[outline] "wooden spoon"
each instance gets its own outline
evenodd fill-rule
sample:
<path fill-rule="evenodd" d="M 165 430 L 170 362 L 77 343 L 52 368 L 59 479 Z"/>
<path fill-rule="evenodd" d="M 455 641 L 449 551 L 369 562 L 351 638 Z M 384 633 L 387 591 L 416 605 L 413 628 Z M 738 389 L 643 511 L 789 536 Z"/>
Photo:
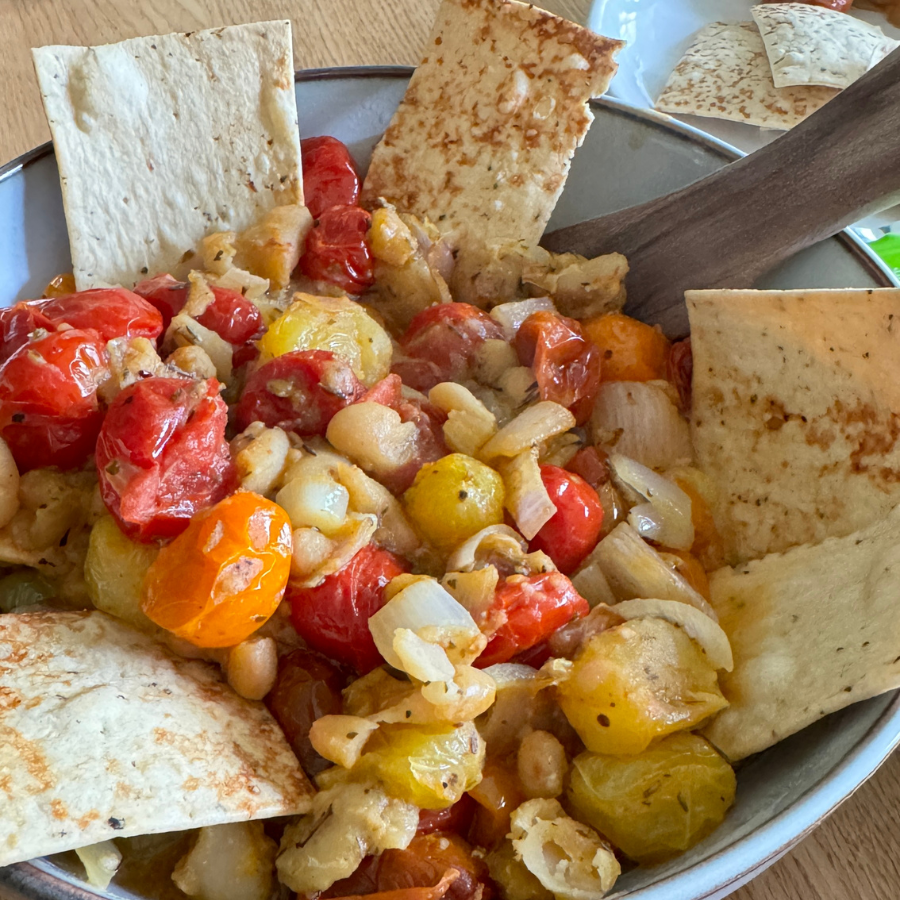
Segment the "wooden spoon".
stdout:
<path fill-rule="evenodd" d="M 667 334 L 674 337 L 688 333 L 684 291 L 690 289 L 751 287 L 756 279 L 803 248 L 834 235 L 853 222 L 900 201 L 900 52 L 898 48 L 860 79 L 796 127 L 762 149 L 681 190 L 640 205 L 554 231 L 541 241 L 548 250 L 574 252 L 590 257 L 617 250 L 629 259 L 630 272 L 626 280 L 628 299 L 625 310 L 643 320 L 660 323 Z"/>

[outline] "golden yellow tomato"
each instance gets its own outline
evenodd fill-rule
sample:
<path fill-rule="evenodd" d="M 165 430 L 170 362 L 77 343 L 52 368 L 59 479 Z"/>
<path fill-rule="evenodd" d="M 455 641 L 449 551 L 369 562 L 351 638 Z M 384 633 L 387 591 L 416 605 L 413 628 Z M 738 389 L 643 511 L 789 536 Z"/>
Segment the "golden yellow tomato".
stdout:
<path fill-rule="evenodd" d="M 727 705 L 718 685 L 717 673 L 700 649 L 681 628 L 659 618 L 644 618 L 630 621 L 594 636 L 576 660 L 570 678 L 558 688 L 560 704 L 565 714 L 590 751 L 612 755 L 629 755 L 642 752 L 656 739 L 677 731 L 690 729 Z"/>
<path fill-rule="evenodd" d="M 426 538 L 440 550 L 448 552 L 486 526 L 503 523 L 505 492 L 502 478 L 494 469 L 467 455 L 455 453 L 423 466 L 419 471 L 412 485 L 403 496 L 403 502 L 407 513 L 415 525 Z"/>
<path fill-rule="evenodd" d="M 637 862 L 654 863 L 689 849 L 712 832 L 722 821 L 735 796 L 736 782 L 734 771 L 706 740 L 694 734 L 679 734 L 669 736 L 642 753 L 627 757 L 613 757 L 584 752 L 573 761 L 568 797 L 576 817 L 598 830 L 616 846 Z"/>

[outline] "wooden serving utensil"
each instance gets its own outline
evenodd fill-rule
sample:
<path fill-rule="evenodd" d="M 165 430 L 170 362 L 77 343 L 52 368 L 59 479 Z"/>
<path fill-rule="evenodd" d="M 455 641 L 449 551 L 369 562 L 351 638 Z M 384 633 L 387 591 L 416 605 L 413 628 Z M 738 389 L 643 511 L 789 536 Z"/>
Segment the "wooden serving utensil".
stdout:
<path fill-rule="evenodd" d="M 661 324 L 666 333 L 675 338 L 689 331 L 683 291 L 690 289 L 751 287 L 759 277 L 803 248 L 834 235 L 853 222 L 900 201 L 900 53 L 898 49 L 803 122 L 767 146 L 670 195 L 549 233 L 541 242 L 548 250 L 574 252 L 590 257 L 615 251 L 626 255 L 631 270 L 626 280 L 628 299 L 625 311 L 643 320 Z"/>

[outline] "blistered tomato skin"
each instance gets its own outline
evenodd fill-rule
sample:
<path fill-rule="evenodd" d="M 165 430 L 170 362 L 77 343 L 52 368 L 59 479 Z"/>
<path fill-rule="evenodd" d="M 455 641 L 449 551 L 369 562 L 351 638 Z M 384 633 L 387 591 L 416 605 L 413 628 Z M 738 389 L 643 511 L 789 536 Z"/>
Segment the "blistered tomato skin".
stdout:
<path fill-rule="evenodd" d="M 512 575 L 498 585 L 492 610 L 506 614 L 506 622 L 491 636 L 485 649 L 473 665 L 482 668 L 508 661 L 518 654 L 539 644 L 564 625 L 579 616 L 587 615 L 589 608 L 587 601 L 579 595 L 567 577 L 558 571 L 529 576 Z"/>
<path fill-rule="evenodd" d="M 359 196 L 360 184 L 354 163 L 346 146 L 335 138 L 328 136 L 319 136 L 301 140 L 304 202 L 314 218 L 318 218 L 329 207 L 337 205 L 355 205 Z"/>
<path fill-rule="evenodd" d="M 361 675 L 384 663 L 368 628 L 368 619 L 384 605 L 384 589 L 390 580 L 408 570 L 403 560 L 387 551 L 370 544 L 358 552 L 348 564 L 314 588 L 289 588 L 287 596 L 291 606 L 292 621 L 298 633 L 312 648 L 341 663 L 351 666 Z"/>
<path fill-rule="evenodd" d="M 23 302 L 11 307 L 0 309 L 0 363 L 4 362 L 20 347 L 28 343 L 31 334 L 41 328 L 48 333 L 56 331 L 54 323 L 41 312 L 36 304 Z"/>
<path fill-rule="evenodd" d="M 603 523 L 603 509 L 596 491 L 581 477 L 554 466 L 544 465 L 540 467 L 542 481 L 557 511 L 530 542 L 530 550 L 542 550 L 551 558 L 561 572 L 567 575 L 574 571 L 598 542 Z"/>
<path fill-rule="evenodd" d="M 156 624 L 198 647 L 215 648 L 234 646 L 251 635 L 272 615 L 280 603 L 290 571 L 291 549 L 291 527 L 287 516 L 278 505 L 252 492 L 238 492 L 195 516 L 186 530 L 162 550 L 145 577 L 142 600 L 142 610 Z"/>
<path fill-rule="evenodd" d="M 669 343 L 661 331 L 622 313 L 610 313 L 586 320 L 582 324 L 584 334 L 599 350 L 602 362 L 602 381 L 646 381 L 666 378 Z"/>
<path fill-rule="evenodd" d="M 316 220 L 312 229 L 307 237 L 305 249 L 298 266 L 299 271 L 310 279 L 329 283 L 352 295 L 359 295 L 374 284 L 374 261 L 368 241 L 368 231 L 371 224 L 371 215 L 360 207 L 351 205 L 336 206 L 325 209 Z"/>
<path fill-rule="evenodd" d="M 150 377 L 122 390 L 110 406 L 96 443 L 96 462 L 102 499 L 124 533 L 134 539 L 146 542 L 173 537 L 187 528 L 192 516 L 220 501 L 237 486 L 236 473 L 225 436 L 228 409 L 219 395 L 219 384 L 214 379 L 198 382 L 189 379 Z"/>
<path fill-rule="evenodd" d="M 249 376 L 236 410 L 236 423 L 238 430 L 242 431 L 255 421 L 260 421 L 269 427 L 278 427 L 302 436 L 324 435 L 331 418 L 342 408 L 361 399 L 365 390 L 348 363 L 331 352 L 320 350 L 306 350 L 287 353 L 260 366 Z"/>
<path fill-rule="evenodd" d="M 108 376 L 108 359 L 104 340 L 94 330 L 69 330 L 42 335 L 39 331 L 0 367 L 0 433 L 9 446 L 20 472 L 55 465 L 66 470 L 82 465 L 91 453 L 102 421 L 96 393 L 97 386 Z"/>
<path fill-rule="evenodd" d="M 65 324 L 77 329 L 92 329 L 98 332 L 105 341 L 120 337 L 143 337 L 155 342 L 163 330 L 162 316 L 154 306 L 136 293 L 122 288 L 97 288 L 74 293 L 47 300 L 35 302 L 42 314 L 48 317 L 57 328 Z"/>

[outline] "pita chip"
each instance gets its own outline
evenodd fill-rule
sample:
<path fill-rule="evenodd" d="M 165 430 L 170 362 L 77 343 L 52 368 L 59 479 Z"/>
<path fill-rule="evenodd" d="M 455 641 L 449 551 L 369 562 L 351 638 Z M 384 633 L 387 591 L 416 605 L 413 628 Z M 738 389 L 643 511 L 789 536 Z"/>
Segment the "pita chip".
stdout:
<path fill-rule="evenodd" d="M 838 92 L 834 88 L 811 86 L 780 88 L 775 87 L 765 47 L 755 24 L 751 23 L 711 23 L 699 31 L 684 56 L 675 67 L 656 103 L 656 108 L 666 113 L 694 115 L 724 119 L 772 129 L 788 130 L 818 109 Z"/>
<path fill-rule="evenodd" d="M 153 640 L 100 611 L 0 615 L 0 797 L 5 797 L 0 824 L 0 866 L 120 837 L 171 831 L 306 812 L 311 805 L 312 789 L 276 722 L 262 704 L 243 700 L 221 681 L 214 666 L 174 656 Z"/>
<path fill-rule="evenodd" d="M 733 672 L 720 674 L 722 692 L 730 703 L 703 732 L 732 762 L 763 750 L 830 713 L 900 686 L 900 507 L 875 524 L 844 538 L 830 538 L 818 545 L 800 547 L 734 568 L 718 570 L 710 578 L 711 602 L 730 641 L 734 656 Z"/>
<path fill-rule="evenodd" d="M 50 46 L 32 51 L 59 169 L 77 289 L 106 284 L 132 285 L 148 275 L 175 270 L 184 257 L 207 233 L 226 230 L 243 231 L 273 207 L 302 201 L 302 187 L 290 23 L 278 21 L 135 39 L 98 47 Z"/>
<path fill-rule="evenodd" d="M 362 203 L 372 208 L 382 197 L 402 211 L 431 220 L 459 251 L 452 287 L 457 298 L 475 301 L 492 290 L 474 283 L 485 269 L 503 269 L 505 255 L 523 264 L 520 253 L 536 246 L 563 189 L 575 149 L 581 144 L 594 117 L 587 101 L 604 93 L 616 69 L 613 57 L 623 45 L 527 4 L 508 0 L 443 0 L 422 60 L 381 142 L 375 148 L 362 193 Z"/>
<path fill-rule="evenodd" d="M 758 5 L 752 8 L 751 13 L 764 43 L 776 88 L 798 85 L 820 85 L 838 88 L 846 88 L 880 61 L 900 43 L 889 38 L 877 27 L 844 13 L 818 6 L 789 2 Z"/>
<path fill-rule="evenodd" d="M 699 467 L 713 480 L 718 492 L 717 518 L 728 563 L 741 562 L 794 546 L 850 534 L 887 515 L 900 500 L 900 289 L 801 291 L 687 291 L 693 358 L 692 438 Z"/>

